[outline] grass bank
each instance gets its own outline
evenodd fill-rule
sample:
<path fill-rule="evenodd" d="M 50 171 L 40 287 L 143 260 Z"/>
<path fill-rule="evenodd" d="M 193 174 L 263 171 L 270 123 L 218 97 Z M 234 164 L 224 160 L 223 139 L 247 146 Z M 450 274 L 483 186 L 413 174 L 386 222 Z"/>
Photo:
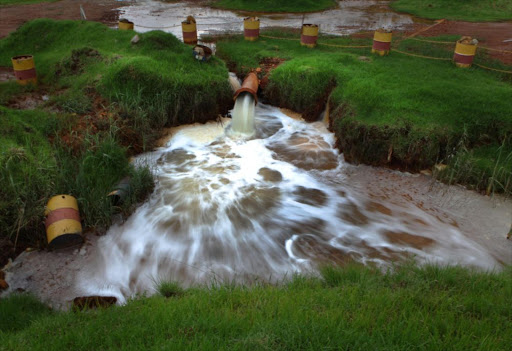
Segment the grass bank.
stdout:
<path fill-rule="evenodd" d="M 447 162 L 461 147 L 470 150 L 485 146 L 489 153 L 497 154 L 503 144 L 508 149 L 512 127 L 512 107 L 510 78 L 482 69 L 457 69 L 449 60 L 453 54 L 452 47 L 409 40 L 401 42 L 398 47 L 401 51 L 448 59 L 448 61 L 431 60 L 394 53 L 387 57 L 371 56 L 369 48 L 347 48 L 322 45 L 313 50 L 299 46 L 298 41 L 263 38 L 256 42 L 246 42 L 239 36 L 231 36 L 217 41 L 218 54 L 234 69 L 243 72 L 259 66 L 269 58 L 280 58 L 286 60 L 265 78 L 262 95 L 267 102 L 301 112 L 309 120 L 317 119 L 328 99 L 330 103 L 332 127 L 338 138 L 340 148 L 348 161 L 418 170 L 431 167 L 436 163 Z M 319 40 L 319 44 L 338 45 L 371 45 L 371 39 L 337 38 L 324 37 Z M 474 181 L 468 183 L 485 190 L 491 179 L 489 169 L 473 161 L 475 177 L 479 178 L 478 186 Z M 266 35 L 298 39 L 297 33 L 280 31 L 267 31 Z M 479 56 L 477 62 L 504 68 L 498 63 L 490 61 L 484 56 Z M 512 162 L 505 162 L 506 179 L 511 179 Z M 456 39 L 443 37 L 442 41 Z"/>
<path fill-rule="evenodd" d="M 342 269 L 327 268 L 323 270 L 321 278 L 296 276 L 291 281 L 280 286 L 257 284 L 251 287 L 227 285 L 188 289 L 168 298 L 157 296 L 132 300 L 126 306 L 78 313 L 70 312 L 61 313 L 50 311 L 30 297 L 14 296 L 0 301 L 0 311 L 3 317 L 0 323 L 0 350 L 97 350 L 101 349 L 146 350 L 166 349 L 179 350 L 386 350 L 508 350 L 512 340 L 510 296 L 512 289 L 512 275 L 510 270 L 500 273 L 478 273 L 460 267 L 443 268 L 431 266 L 420 268 L 412 266 L 400 267 L 393 272 L 382 273 L 374 269 L 360 266 L 350 266 Z"/>
<path fill-rule="evenodd" d="M 337 6 L 337 2 L 333 0 L 283 0 L 279 1 L 267 0 L 218 0 L 212 2 L 209 6 L 232 10 L 238 10 L 254 12 L 288 12 L 292 13 L 307 12 L 314 12 L 326 10 Z"/>
<path fill-rule="evenodd" d="M 512 3 L 508 0 L 394 0 L 390 5 L 392 9 L 401 12 L 406 12 L 420 17 L 432 19 L 442 19 L 457 20 L 475 22 L 487 22 L 512 20 Z"/>
<path fill-rule="evenodd" d="M 152 177 L 147 167 L 136 169 L 129 164 L 129 155 L 151 148 L 162 127 L 217 119 L 219 113 L 227 111 L 232 101 L 226 66 L 221 60 L 214 58 L 207 64 L 198 63 L 192 56 L 192 49 L 170 34 L 155 32 L 139 34 L 140 40 L 135 46 L 129 43 L 135 32 L 113 30 L 99 23 L 40 19 L 28 23 L 0 42 L 0 66 L 11 67 L 10 57 L 22 54 L 30 54 L 34 56 L 39 83 L 37 87 L 20 87 L 14 81 L 0 83 L 0 113 L 2 120 L 0 127 L 0 224 L 2 237 L 8 237 L 14 244 L 20 239 L 27 244 L 44 246 L 43 207 L 52 195 L 64 193 L 77 197 L 84 226 L 106 228 L 110 224 L 112 214 L 117 211 L 127 212 L 152 189 Z M 120 210 L 105 197 L 121 178 L 131 176 L 133 193 Z M 44 96 L 47 101 L 38 105 L 35 110 L 19 110 L 16 103 L 35 96 L 40 101 Z"/>

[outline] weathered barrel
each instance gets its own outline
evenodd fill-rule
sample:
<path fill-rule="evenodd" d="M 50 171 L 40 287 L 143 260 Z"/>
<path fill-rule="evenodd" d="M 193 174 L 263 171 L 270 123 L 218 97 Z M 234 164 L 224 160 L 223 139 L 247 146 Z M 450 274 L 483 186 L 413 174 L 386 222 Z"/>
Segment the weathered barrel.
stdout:
<path fill-rule="evenodd" d="M 188 16 L 186 20 L 182 22 L 182 26 L 183 40 L 185 44 L 194 45 L 198 44 L 197 43 L 197 31 L 196 22 L 193 16 Z"/>
<path fill-rule="evenodd" d="M 457 67 L 468 68 L 472 65 L 474 58 L 476 54 L 477 46 L 477 41 L 472 39 L 471 37 L 463 37 L 457 41 L 454 54 L 453 60 Z"/>
<path fill-rule="evenodd" d="M 255 17 L 246 17 L 248 18 L 244 18 L 244 36 L 245 40 L 251 41 L 255 41 L 259 38 L 260 26 L 260 22 L 259 18 Z"/>
<path fill-rule="evenodd" d="M 257 93 L 259 85 L 259 80 L 257 76 L 254 72 L 252 72 L 247 75 L 242 84 L 241 88 L 236 91 L 234 95 L 234 99 L 235 101 L 238 97 L 240 93 L 247 92 L 253 95 L 255 103 L 256 105 L 257 101 Z"/>
<path fill-rule="evenodd" d="M 372 49 L 372 53 L 378 54 L 381 56 L 388 55 L 391 49 L 392 36 L 392 32 L 383 29 L 379 29 L 375 31 L 374 36 Z"/>
<path fill-rule="evenodd" d="M 67 195 L 58 195 L 51 198 L 48 203 L 45 210 L 46 221 L 45 222 L 48 244 L 51 249 L 60 248 L 82 243 L 83 239 L 81 235 L 82 229 L 77 201 L 73 196 Z"/>
<path fill-rule="evenodd" d="M 120 19 L 118 23 L 118 26 L 119 30 L 133 30 L 134 28 L 134 23 L 126 19 Z"/>
<path fill-rule="evenodd" d="M 16 56 L 11 59 L 14 71 L 18 84 L 22 85 L 33 84 L 37 84 L 37 76 L 35 66 L 34 59 L 32 55 L 19 55 L 21 56 Z"/>
<path fill-rule="evenodd" d="M 202 62 L 204 62 L 209 61 L 211 57 L 213 52 L 212 52 L 211 48 L 208 47 L 204 45 L 196 45 L 193 49 L 193 57 Z"/>
<path fill-rule="evenodd" d="M 318 37 L 319 29 L 318 25 L 314 24 L 303 24 L 302 26 L 301 39 L 301 45 L 304 46 L 311 48 L 314 48 L 316 45 Z"/>
<path fill-rule="evenodd" d="M 131 189 L 131 178 L 129 177 L 125 177 L 117 184 L 116 185 L 113 191 L 108 194 L 107 197 L 111 199 L 112 203 L 114 206 L 118 206 L 124 202 L 126 198 L 130 195 Z"/>

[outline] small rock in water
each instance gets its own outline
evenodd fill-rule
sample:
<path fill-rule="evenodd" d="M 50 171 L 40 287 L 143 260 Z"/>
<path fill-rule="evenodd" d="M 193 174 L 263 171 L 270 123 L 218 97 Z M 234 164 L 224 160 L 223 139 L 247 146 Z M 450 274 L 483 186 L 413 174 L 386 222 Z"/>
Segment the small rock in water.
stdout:
<path fill-rule="evenodd" d="M 132 37 L 131 42 L 131 44 L 136 44 L 140 41 L 140 37 L 138 35 L 134 35 L 136 36 Z"/>
<path fill-rule="evenodd" d="M 84 256 L 86 253 L 86 248 L 84 247 L 83 246 L 80 250 L 79 254 L 82 256 Z"/>
<path fill-rule="evenodd" d="M 79 310 L 90 309 L 94 309 L 100 307 L 106 308 L 116 303 L 118 298 L 110 296 L 85 296 L 83 297 L 76 297 L 73 301 L 73 307 Z"/>
<path fill-rule="evenodd" d="M 274 182 L 278 182 L 282 181 L 283 177 L 279 171 L 274 170 L 264 167 L 259 170 L 258 174 L 261 175 L 264 179 L 266 181 Z"/>

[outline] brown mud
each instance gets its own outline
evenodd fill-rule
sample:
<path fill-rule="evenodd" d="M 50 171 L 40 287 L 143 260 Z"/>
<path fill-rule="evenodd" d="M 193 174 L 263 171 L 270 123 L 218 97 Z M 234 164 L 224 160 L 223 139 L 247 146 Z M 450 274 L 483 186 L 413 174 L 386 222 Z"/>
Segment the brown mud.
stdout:
<path fill-rule="evenodd" d="M 109 25 L 117 23 L 119 16 L 119 8 L 130 3 L 132 1 L 99 0 L 90 0 L 82 2 L 78 2 L 74 0 L 62 0 L 57 2 L 20 5 L 11 5 L 0 8 L 0 38 L 7 36 L 11 32 L 16 30 L 24 23 L 37 18 L 47 18 L 61 20 L 81 20 L 80 6 L 81 4 L 88 20 L 100 22 Z"/>

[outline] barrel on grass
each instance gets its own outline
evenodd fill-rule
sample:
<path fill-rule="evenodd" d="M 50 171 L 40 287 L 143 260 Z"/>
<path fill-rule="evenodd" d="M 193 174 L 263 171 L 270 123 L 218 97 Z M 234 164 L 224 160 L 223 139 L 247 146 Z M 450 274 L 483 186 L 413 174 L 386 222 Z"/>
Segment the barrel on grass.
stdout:
<path fill-rule="evenodd" d="M 246 17 L 248 18 L 244 18 L 244 36 L 245 40 L 251 41 L 255 41 L 259 38 L 260 26 L 260 22 L 259 18 L 255 17 Z"/>
<path fill-rule="evenodd" d="M 197 30 L 196 21 L 193 16 L 188 16 L 186 20 L 182 22 L 182 26 L 183 40 L 185 44 L 194 45 L 198 44 L 197 43 Z"/>
<path fill-rule="evenodd" d="M 48 203 L 45 210 L 46 221 L 45 222 L 48 244 L 51 249 L 61 248 L 76 245 L 83 242 L 82 234 L 82 229 L 77 201 L 73 196 L 67 195 L 58 195 L 51 198 Z"/>
<path fill-rule="evenodd" d="M 391 49 L 392 36 L 392 32 L 384 29 L 379 29 L 375 31 L 374 36 L 372 49 L 372 53 L 378 54 L 381 56 L 388 55 Z"/>
<path fill-rule="evenodd" d="M 478 41 L 469 37 L 465 36 L 458 40 L 456 44 L 455 51 L 453 59 L 457 67 L 465 68 L 469 68 L 472 64 L 476 53 Z"/>
<path fill-rule="evenodd" d="M 33 84 L 37 84 L 37 76 L 35 66 L 34 59 L 32 55 L 19 55 L 21 56 L 16 56 L 11 59 L 14 71 L 18 84 L 22 85 Z"/>
<path fill-rule="evenodd" d="M 301 39 L 301 45 L 304 46 L 311 48 L 314 48 L 316 45 L 318 37 L 319 29 L 318 25 L 314 24 L 303 24 L 302 26 Z"/>
<path fill-rule="evenodd" d="M 118 25 L 119 30 L 133 30 L 134 28 L 134 23 L 126 19 L 120 19 Z"/>

